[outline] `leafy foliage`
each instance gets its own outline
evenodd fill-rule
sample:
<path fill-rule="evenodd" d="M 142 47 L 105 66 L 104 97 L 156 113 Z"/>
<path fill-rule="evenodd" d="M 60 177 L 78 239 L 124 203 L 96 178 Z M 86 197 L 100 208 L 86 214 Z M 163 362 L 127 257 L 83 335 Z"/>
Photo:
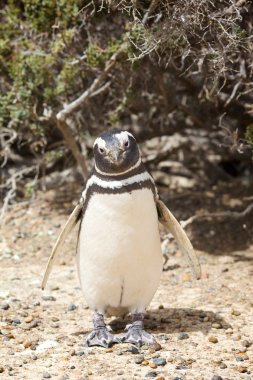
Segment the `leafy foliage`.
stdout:
<path fill-rule="evenodd" d="M 33 157 L 39 166 L 56 167 L 53 162 L 62 162 L 63 141 L 53 119 L 48 116 L 52 110 L 54 114 L 83 93 L 103 70 L 111 56 L 127 41 L 126 50 L 107 78 L 108 86 L 77 111 L 69 120 L 73 133 L 82 147 L 86 138 L 98 133 L 106 127 L 119 126 L 132 129 L 142 141 L 154 136 L 168 135 L 178 132 L 187 136 L 210 135 L 210 147 L 222 146 L 221 126 L 231 132 L 238 131 L 238 138 L 252 143 L 252 86 L 252 1 L 222 0 L 218 2 L 191 0 L 168 1 L 164 0 L 117 1 L 45 0 L 23 0 L 18 2 L 10 0 L 5 3 L 1 12 L 0 33 L 0 124 L 5 132 L 1 140 L 8 149 L 4 149 L 2 162 L 6 165 L 11 164 L 14 156 L 9 154 L 13 149 L 17 155 Z M 223 147 L 224 154 L 239 154 L 225 143 Z"/>

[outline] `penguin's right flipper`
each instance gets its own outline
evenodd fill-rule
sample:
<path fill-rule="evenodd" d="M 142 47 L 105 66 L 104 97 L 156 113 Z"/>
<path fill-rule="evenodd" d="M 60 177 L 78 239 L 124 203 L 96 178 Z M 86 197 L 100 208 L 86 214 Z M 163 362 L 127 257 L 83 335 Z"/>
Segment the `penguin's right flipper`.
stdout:
<path fill-rule="evenodd" d="M 58 252 L 64 242 L 66 238 L 75 226 L 79 221 L 80 220 L 84 202 L 82 197 L 69 217 L 54 246 L 48 261 L 41 286 L 44 291 L 49 276 L 56 258 Z"/>

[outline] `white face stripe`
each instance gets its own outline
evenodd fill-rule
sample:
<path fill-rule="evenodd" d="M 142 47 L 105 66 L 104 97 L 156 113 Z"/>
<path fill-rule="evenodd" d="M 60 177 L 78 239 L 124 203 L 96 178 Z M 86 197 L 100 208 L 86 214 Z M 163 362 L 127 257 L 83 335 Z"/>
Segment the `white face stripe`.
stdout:
<path fill-rule="evenodd" d="M 116 173 L 109 173 L 102 171 L 99 169 L 98 168 L 95 163 L 95 168 L 98 173 L 103 175 L 110 176 L 116 176 L 114 177 L 125 174 L 134 169 L 138 167 L 141 163 L 141 157 L 139 157 L 139 158 L 135 165 L 132 166 L 128 169 L 122 172 Z"/>
<path fill-rule="evenodd" d="M 93 145 L 93 147 L 97 144 L 99 148 L 105 149 L 106 147 L 106 145 L 105 140 L 104 140 L 100 137 L 96 139 Z"/>
<path fill-rule="evenodd" d="M 121 145 L 122 145 L 129 140 L 129 136 L 130 136 L 134 138 L 134 136 L 130 133 L 126 131 L 122 131 L 116 134 L 115 135 L 116 139 L 117 138 Z"/>
<path fill-rule="evenodd" d="M 87 181 L 86 187 L 82 194 L 82 196 L 85 200 L 87 190 L 94 184 L 106 189 L 112 189 L 119 188 L 134 184 L 134 183 L 138 183 L 143 182 L 147 180 L 151 180 L 153 184 L 154 183 L 153 179 L 147 171 L 144 171 L 144 172 L 128 178 L 121 180 L 106 181 L 99 178 L 95 175 L 91 175 L 93 176 Z"/>
<path fill-rule="evenodd" d="M 120 132 L 115 134 L 115 136 L 121 144 L 124 144 L 127 140 L 128 142 L 128 136 L 130 136 L 135 139 L 133 135 L 130 132 L 126 131 L 120 131 Z M 105 149 L 106 147 L 106 145 L 105 140 L 100 137 L 98 137 L 94 142 L 93 147 L 97 144 L 99 148 Z"/>

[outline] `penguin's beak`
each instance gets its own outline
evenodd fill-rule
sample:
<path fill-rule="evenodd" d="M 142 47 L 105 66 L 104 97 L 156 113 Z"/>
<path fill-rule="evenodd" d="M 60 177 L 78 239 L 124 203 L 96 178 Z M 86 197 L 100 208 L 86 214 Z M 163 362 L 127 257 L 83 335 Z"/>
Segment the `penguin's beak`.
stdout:
<path fill-rule="evenodd" d="M 109 152 L 109 156 L 112 162 L 115 163 L 119 163 L 117 162 L 121 161 L 122 155 L 123 151 L 117 148 L 115 148 Z"/>

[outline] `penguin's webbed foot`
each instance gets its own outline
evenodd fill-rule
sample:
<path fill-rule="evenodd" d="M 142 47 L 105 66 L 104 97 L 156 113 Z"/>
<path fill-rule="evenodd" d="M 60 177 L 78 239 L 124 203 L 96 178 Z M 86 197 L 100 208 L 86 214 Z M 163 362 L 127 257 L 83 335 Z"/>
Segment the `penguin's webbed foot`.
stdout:
<path fill-rule="evenodd" d="M 114 343 L 118 343 L 120 342 L 118 338 L 113 335 L 110 331 L 110 328 L 107 326 L 101 326 L 103 327 L 98 327 L 93 330 L 88 336 L 86 340 L 86 342 L 89 347 L 92 346 L 101 346 L 106 348 L 111 347 Z"/>
<path fill-rule="evenodd" d="M 144 330 L 143 323 L 142 321 L 134 321 L 133 323 L 126 326 L 126 331 L 124 334 L 121 338 L 121 342 L 126 342 L 134 344 L 138 346 L 139 347 L 145 344 L 151 344 L 156 342 L 155 338 L 150 334 Z"/>
<path fill-rule="evenodd" d="M 108 327 L 105 323 L 103 314 L 101 314 L 97 312 L 96 311 L 93 315 L 93 320 L 94 330 L 87 336 L 86 343 L 89 347 L 92 346 L 101 346 L 107 348 L 111 346 L 115 343 L 119 343 L 120 341 L 118 337 L 115 337 L 111 332 L 112 330 L 109 325 Z"/>

